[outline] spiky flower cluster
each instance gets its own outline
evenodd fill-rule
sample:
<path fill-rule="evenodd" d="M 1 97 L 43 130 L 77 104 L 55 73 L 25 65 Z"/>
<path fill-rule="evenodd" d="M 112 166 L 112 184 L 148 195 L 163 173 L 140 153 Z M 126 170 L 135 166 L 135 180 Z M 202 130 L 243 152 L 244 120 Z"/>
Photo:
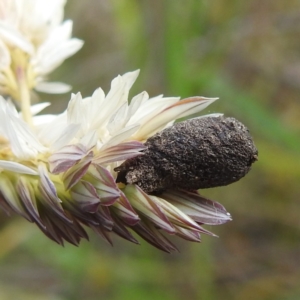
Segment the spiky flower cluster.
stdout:
<path fill-rule="evenodd" d="M 36 115 L 49 104 L 47 102 L 30 106 L 30 93 L 33 88 L 40 90 L 45 76 L 55 68 L 66 58 L 77 51 L 82 45 L 81 41 L 70 38 L 72 23 L 68 21 L 62 23 L 64 0 L 5 0 L 0 3 L 0 90 L 2 95 L 10 96 L 20 107 L 20 112 L 11 100 L 0 97 L 0 205 L 5 212 L 19 214 L 29 221 L 34 223 L 51 239 L 60 244 L 66 241 L 77 246 L 82 238 L 88 238 L 84 226 L 90 227 L 111 244 L 111 232 L 137 244 L 138 242 L 131 232 L 135 232 L 151 244 L 167 252 L 173 251 L 177 248 L 164 236 L 163 232 L 192 241 L 200 241 L 200 233 L 212 234 L 200 225 L 205 224 L 216 225 L 229 221 L 230 217 L 222 205 L 201 197 L 196 191 L 168 190 L 158 195 L 148 194 L 139 187 L 133 184 L 116 183 L 117 173 L 113 170 L 126 160 L 141 155 L 145 147 L 144 142 L 156 133 L 173 124 L 175 120 L 197 113 L 216 100 L 202 97 L 194 97 L 182 100 L 173 97 L 167 98 L 160 96 L 151 99 L 145 91 L 128 101 L 128 94 L 139 73 L 137 70 L 115 78 L 107 95 L 99 88 L 89 97 L 83 99 L 80 93 L 72 96 L 66 111 L 59 115 Z M 58 86 L 49 85 L 58 92 Z M 44 90 L 48 90 L 49 86 L 44 84 Z"/>
<path fill-rule="evenodd" d="M 138 74 L 138 71 L 119 76 L 112 81 L 111 89 L 106 96 L 100 87 L 91 97 L 83 99 L 80 94 L 73 95 L 66 111 L 58 116 L 38 116 L 33 118 L 33 128 L 24 122 L 11 102 L 0 99 L 0 121 L 1 137 L 0 162 L 1 172 L 0 177 L 1 205 L 8 213 L 12 210 L 38 225 L 47 236 L 61 244 L 64 240 L 77 245 L 81 238 L 88 238 L 81 224 L 89 226 L 110 242 L 109 232 L 113 232 L 133 242 L 137 242 L 128 229 L 130 228 L 152 244 L 166 251 L 175 250 L 174 246 L 161 234 L 162 231 L 183 237 L 188 240 L 199 241 L 201 232 L 208 233 L 200 224 L 220 224 L 230 220 L 230 216 L 221 205 L 203 198 L 198 193 L 179 190 L 165 192 L 159 196 L 149 195 L 135 185 L 116 184 L 114 168 L 127 159 L 139 155 L 145 147 L 143 143 L 147 138 L 173 123 L 175 119 L 185 117 L 200 111 L 215 100 L 201 97 L 195 97 L 179 101 L 179 98 L 165 98 L 161 96 L 149 99 L 148 93 L 144 92 L 135 96 L 128 105 L 128 93 Z M 32 111 L 37 112 L 45 105 L 41 104 L 32 107 Z"/>
<path fill-rule="evenodd" d="M 45 81 L 46 76 L 55 69 L 67 58 L 75 53 L 82 47 L 83 43 L 80 39 L 71 38 L 72 26 L 72 21 L 69 20 L 62 22 L 64 10 L 65 0 L 49 0 L 45 1 L 33 0 L 1 0 L 0 5 L 0 93 L 11 96 L 17 101 L 21 102 L 22 94 L 26 88 L 51 93 L 63 93 L 70 90 L 70 86 L 62 83 L 54 82 L 50 83 Z"/>

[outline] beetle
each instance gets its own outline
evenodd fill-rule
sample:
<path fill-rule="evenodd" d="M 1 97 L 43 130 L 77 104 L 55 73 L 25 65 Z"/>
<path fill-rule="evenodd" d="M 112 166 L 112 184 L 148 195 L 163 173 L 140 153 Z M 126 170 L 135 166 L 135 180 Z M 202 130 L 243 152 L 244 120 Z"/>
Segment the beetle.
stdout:
<path fill-rule="evenodd" d="M 157 133 L 148 139 L 145 143 L 146 148 L 141 155 L 127 160 L 114 170 L 118 172 L 117 181 L 127 184 L 135 184 L 142 188 L 145 192 L 156 194 L 168 189 L 177 189 L 194 190 L 227 185 L 239 180 L 247 174 L 258 157 L 258 151 L 246 126 L 234 118 L 230 117 L 226 118 L 222 116 L 204 116 L 177 123 Z"/>

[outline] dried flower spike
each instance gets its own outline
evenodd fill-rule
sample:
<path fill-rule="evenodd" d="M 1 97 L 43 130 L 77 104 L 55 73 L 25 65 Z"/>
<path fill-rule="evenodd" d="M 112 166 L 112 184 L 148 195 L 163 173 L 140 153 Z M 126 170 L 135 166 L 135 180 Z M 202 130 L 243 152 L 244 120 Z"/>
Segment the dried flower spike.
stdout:
<path fill-rule="evenodd" d="M 253 162 L 257 160 L 258 152 L 246 127 L 234 118 L 225 118 L 220 116 L 218 117 L 201 117 L 174 124 L 174 125 L 156 134 L 148 139 L 145 144 L 147 148 L 143 151 L 143 155 L 125 161 L 122 165 L 115 169 L 119 174 L 117 180 L 124 183 L 136 184 L 148 193 L 158 193 L 168 189 L 178 189 L 195 190 L 203 188 L 208 188 L 226 185 L 237 181 L 248 173 Z"/>

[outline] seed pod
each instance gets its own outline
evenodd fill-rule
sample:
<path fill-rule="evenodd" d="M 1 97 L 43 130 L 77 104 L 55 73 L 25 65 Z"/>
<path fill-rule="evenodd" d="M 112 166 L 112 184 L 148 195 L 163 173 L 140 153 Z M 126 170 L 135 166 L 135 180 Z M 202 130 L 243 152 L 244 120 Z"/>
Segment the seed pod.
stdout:
<path fill-rule="evenodd" d="M 126 161 L 120 166 L 114 170 L 118 172 L 117 182 L 135 184 L 142 188 L 146 193 L 159 193 L 167 189 L 175 189 L 179 188 L 187 190 L 193 190 L 227 185 L 239 180 L 249 172 L 252 163 L 257 160 L 258 152 L 255 146 L 247 128 L 241 123 L 234 118 L 214 117 L 201 117 L 177 123 L 170 127 L 156 134 L 147 140 L 145 144 L 147 148 L 141 155 Z"/>

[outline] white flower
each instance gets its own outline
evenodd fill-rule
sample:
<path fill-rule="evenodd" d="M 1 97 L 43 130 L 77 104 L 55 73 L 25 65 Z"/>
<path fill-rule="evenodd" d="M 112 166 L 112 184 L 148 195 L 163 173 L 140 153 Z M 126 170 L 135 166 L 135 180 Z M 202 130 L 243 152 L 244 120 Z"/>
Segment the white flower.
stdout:
<path fill-rule="evenodd" d="M 35 116 L 31 127 L 22 120 L 12 103 L 0 98 L 0 189 L 1 193 L 0 204 L 8 213 L 14 211 L 37 225 L 48 237 L 61 244 L 64 240 L 77 245 L 81 238 L 88 238 L 82 225 L 89 226 L 111 243 L 110 232 L 136 243 L 137 241 L 128 229 L 133 230 L 150 243 L 163 250 L 169 252 L 177 249 L 162 235 L 161 231 L 179 236 L 192 241 L 200 241 L 200 233 L 209 233 L 200 224 L 216 225 L 229 221 L 231 217 L 220 204 L 203 198 L 198 194 L 185 191 L 167 191 L 160 195 L 149 195 L 137 186 L 117 183 L 114 168 L 120 165 L 124 160 L 140 155 L 145 148 L 144 143 L 147 138 L 173 124 L 176 119 L 197 113 L 216 100 L 216 98 L 193 97 L 179 101 L 179 98 L 165 98 L 161 96 L 150 99 L 146 91 L 136 96 L 128 103 L 128 93 L 139 73 L 135 71 L 115 78 L 112 82 L 110 91 L 106 96 L 100 87 L 92 96 L 83 99 L 80 94 L 72 95 L 67 110 L 60 115 Z M 35 114 L 47 105 L 40 104 L 30 109 Z"/>
<path fill-rule="evenodd" d="M 80 39 L 71 38 L 72 24 L 70 20 L 62 22 L 65 0 L 1 0 L 0 5 L 0 93 L 11 96 L 16 100 L 20 100 L 20 86 L 25 84 L 29 90 L 33 88 L 39 91 L 50 93 L 61 93 L 69 91 L 70 87 L 64 83 L 45 82 L 46 76 L 56 68 L 66 59 L 78 51 L 82 47 L 83 43 Z"/>

